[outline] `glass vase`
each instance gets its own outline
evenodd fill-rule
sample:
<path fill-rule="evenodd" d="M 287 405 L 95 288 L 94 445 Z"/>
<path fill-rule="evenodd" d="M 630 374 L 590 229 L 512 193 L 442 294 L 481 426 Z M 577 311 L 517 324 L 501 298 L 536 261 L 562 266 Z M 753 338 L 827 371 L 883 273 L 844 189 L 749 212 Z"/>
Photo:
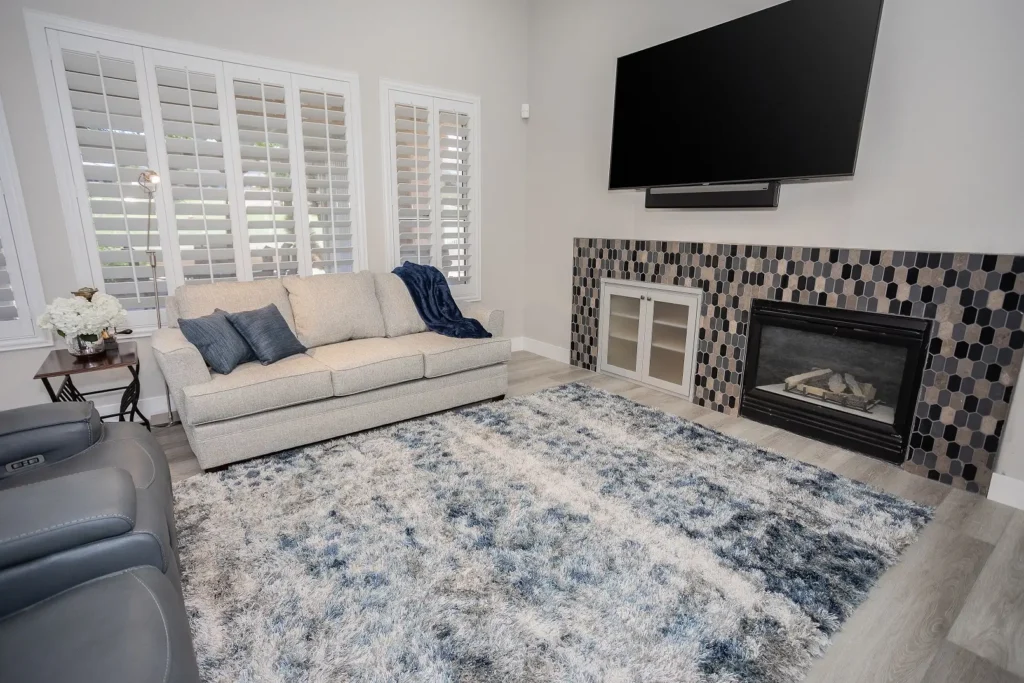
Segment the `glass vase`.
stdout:
<path fill-rule="evenodd" d="M 77 357 L 82 357 L 100 355 L 105 353 L 105 342 L 102 336 L 96 335 L 91 339 L 80 336 L 76 337 L 66 336 L 65 339 L 69 353 Z"/>

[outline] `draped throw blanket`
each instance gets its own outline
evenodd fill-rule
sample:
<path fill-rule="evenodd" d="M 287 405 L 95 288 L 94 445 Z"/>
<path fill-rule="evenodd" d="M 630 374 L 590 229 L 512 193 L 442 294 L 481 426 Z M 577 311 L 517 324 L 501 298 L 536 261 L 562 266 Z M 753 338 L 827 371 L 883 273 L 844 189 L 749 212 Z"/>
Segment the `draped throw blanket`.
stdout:
<path fill-rule="evenodd" d="M 395 268 L 392 272 L 400 277 L 408 288 L 419 314 L 427 326 L 429 330 L 446 336 L 458 338 L 488 338 L 492 336 L 478 320 L 464 317 L 454 300 L 444 275 L 434 266 L 425 266 L 406 261 L 403 265 Z"/>

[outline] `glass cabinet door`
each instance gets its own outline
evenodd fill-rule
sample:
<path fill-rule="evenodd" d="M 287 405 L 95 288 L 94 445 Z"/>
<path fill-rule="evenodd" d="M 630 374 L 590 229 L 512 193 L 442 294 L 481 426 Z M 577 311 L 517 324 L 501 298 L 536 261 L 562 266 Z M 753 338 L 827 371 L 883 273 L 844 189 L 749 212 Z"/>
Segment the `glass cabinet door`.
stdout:
<path fill-rule="evenodd" d="M 645 345 L 643 351 L 643 381 L 674 392 L 689 395 L 692 390 L 692 371 L 691 346 L 696 331 L 697 307 L 697 298 L 690 294 L 679 294 L 658 291 L 652 293 L 648 301 L 649 319 Z"/>
<path fill-rule="evenodd" d="M 683 380 L 684 366 L 686 354 L 689 311 L 688 305 L 653 300 L 652 330 L 650 344 L 650 360 L 648 374 L 655 379 L 681 385 Z"/>
<path fill-rule="evenodd" d="M 640 356 L 642 305 L 642 297 L 638 294 L 621 294 L 617 292 L 609 292 L 607 297 L 608 313 L 605 341 L 606 345 L 606 365 L 613 369 L 619 369 L 633 375 L 640 375 Z"/>

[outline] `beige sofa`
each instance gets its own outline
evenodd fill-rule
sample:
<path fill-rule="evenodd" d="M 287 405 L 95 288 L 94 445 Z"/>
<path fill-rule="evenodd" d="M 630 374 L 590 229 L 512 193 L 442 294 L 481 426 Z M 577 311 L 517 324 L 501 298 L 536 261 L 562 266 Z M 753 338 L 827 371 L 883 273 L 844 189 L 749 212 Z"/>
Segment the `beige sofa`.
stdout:
<path fill-rule="evenodd" d="M 181 417 L 187 438 L 203 470 L 503 395 L 507 387 L 507 364 L 511 351 L 510 339 L 502 338 L 503 312 L 471 304 L 460 306 L 466 316 L 478 319 L 494 337 L 487 339 L 453 339 L 427 331 L 403 282 L 393 274 L 357 273 L 182 286 L 166 301 L 170 326 L 154 333 L 151 346 Z M 308 352 L 264 366 L 256 362 L 241 365 L 228 375 L 212 374 L 196 347 L 189 343 L 177 327 L 177 319 L 208 315 L 216 309 L 234 312 L 259 308 L 274 303 Z"/>

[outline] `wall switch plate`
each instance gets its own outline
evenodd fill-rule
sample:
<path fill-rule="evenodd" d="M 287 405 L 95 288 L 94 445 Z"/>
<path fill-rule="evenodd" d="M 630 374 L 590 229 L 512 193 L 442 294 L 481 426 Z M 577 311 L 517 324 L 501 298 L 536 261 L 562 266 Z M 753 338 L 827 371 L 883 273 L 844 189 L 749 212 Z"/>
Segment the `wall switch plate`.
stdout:
<path fill-rule="evenodd" d="M 521 107 L 521 118 L 524 120 L 528 120 L 530 116 L 530 108 L 529 104 L 523 104 Z"/>

